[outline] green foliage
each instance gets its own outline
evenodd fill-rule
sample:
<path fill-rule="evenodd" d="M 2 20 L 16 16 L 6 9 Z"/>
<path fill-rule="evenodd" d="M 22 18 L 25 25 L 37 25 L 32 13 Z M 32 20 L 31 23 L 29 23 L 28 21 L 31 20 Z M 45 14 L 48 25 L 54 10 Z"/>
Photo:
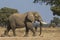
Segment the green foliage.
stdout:
<path fill-rule="evenodd" d="M 51 5 L 52 6 L 51 9 L 53 13 L 53 15 L 57 15 L 60 16 L 60 0 L 34 0 L 33 4 L 34 3 L 41 3 L 39 2 L 44 3 L 47 5 Z"/>
<path fill-rule="evenodd" d="M 60 0 L 35 0 L 32 2 L 37 3 L 42 2 L 47 4 L 48 6 L 48 4 L 58 6 L 60 5 Z"/>
<path fill-rule="evenodd" d="M 15 13 L 19 12 L 15 9 L 5 7 L 0 9 L 2 11 L 0 12 L 7 13 Z"/>
<path fill-rule="evenodd" d="M 51 11 L 53 12 L 53 15 L 57 15 L 60 16 L 60 7 L 58 6 L 53 6 L 55 7 L 51 7 Z"/>
<path fill-rule="evenodd" d="M 54 17 L 52 21 L 51 19 L 51 24 L 54 23 L 56 24 L 54 25 L 56 25 L 60 24 L 60 19 L 58 17 Z"/>
<path fill-rule="evenodd" d="M 4 24 L 2 25 L 6 24 L 7 21 L 9 16 L 14 13 L 18 13 L 19 12 L 15 9 L 10 8 L 6 7 L 2 8 L 0 10 L 0 25 Z"/>
<path fill-rule="evenodd" d="M 60 18 L 56 17 L 53 17 L 53 20 L 51 20 L 49 28 L 50 27 L 52 27 L 50 26 L 54 27 L 59 25 L 60 23 Z"/>

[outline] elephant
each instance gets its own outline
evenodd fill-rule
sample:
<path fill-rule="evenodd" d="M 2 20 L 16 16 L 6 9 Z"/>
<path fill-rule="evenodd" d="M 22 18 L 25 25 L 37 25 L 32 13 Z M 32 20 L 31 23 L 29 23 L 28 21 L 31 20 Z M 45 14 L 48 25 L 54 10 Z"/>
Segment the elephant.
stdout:
<path fill-rule="evenodd" d="M 33 28 L 33 24 L 35 21 L 39 21 L 40 22 L 40 26 L 41 24 L 42 19 L 38 12 L 27 12 L 22 14 L 19 13 L 15 13 L 10 16 L 9 15 L 7 26 L 5 32 L 4 30 L 4 35 L 8 35 L 8 33 L 11 29 L 13 31 L 13 35 L 16 36 L 15 29 L 18 28 L 24 28 L 25 27 L 26 28 L 25 35 L 23 36 L 28 36 L 29 29 L 30 30 L 31 30 L 33 34 L 34 37 L 35 35 L 35 30 Z M 41 25 L 40 27 L 40 36 L 41 34 Z M 34 28 L 37 29 L 37 27 Z"/>

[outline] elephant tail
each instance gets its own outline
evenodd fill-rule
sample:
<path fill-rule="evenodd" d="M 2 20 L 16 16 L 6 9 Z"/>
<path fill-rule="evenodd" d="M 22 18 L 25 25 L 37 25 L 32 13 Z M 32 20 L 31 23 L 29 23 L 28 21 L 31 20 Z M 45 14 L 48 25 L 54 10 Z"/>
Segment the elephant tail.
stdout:
<path fill-rule="evenodd" d="M 10 23 L 8 19 L 6 22 L 6 27 L 10 27 Z"/>

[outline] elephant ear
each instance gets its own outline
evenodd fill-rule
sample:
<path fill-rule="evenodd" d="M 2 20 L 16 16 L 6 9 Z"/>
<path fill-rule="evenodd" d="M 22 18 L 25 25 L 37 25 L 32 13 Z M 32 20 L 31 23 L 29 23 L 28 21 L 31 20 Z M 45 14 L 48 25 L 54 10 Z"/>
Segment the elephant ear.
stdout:
<path fill-rule="evenodd" d="M 27 14 L 27 18 L 33 22 L 34 22 L 34 16 L 32 12 L 28 12 Z"/>
<path fill-rule="evenodd" d="M 36 17 L 37 15 L 39 19 L 41 21 L 43 21 L 41 15 L 40 16 L 38 12 L 34 12 L 36 13 Z"/>

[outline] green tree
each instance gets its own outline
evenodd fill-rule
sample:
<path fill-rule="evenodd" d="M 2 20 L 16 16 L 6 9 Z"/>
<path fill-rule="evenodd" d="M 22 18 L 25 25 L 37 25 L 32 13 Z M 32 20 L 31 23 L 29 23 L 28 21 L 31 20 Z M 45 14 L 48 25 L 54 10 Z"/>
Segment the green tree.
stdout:
<path fill-rule="evenodd" d="M 60 0 L 34 0 L 33 3 L 40 3 L 41 2 L 46 4 L 47 5 L 51 5 L 51 10 L 53 13 L 53 15 L 57 15 L 60 16 Z"/>
<path fill-rule="evenodd" d="M 53 26 L 54 27 L 58 25 L 59 23 L 60 25 L 60 19 L 57 17 L 53 17 L 53 20 L 51 20 L 50 26 Z"/>
<path fill-rule="evenodd" d="M 9 16 L 14 13 L 18 13 L 18 10 L 16 9 L 5 7 L 4 7 L 0 9 L 0 25 L 2 25 L 6 24 L 7 21 Z"/>
<path fill-rule="evenodd" d="M 56 15 L 60 16 L 60 6 L 53 6 L 52 5 L 51 10 L 53 13 L 53 15 Z"/>
<path fill-rule="evenodd" d="M 60 4 L 60 0 L 35 0 L 32 2 L 37 3 L 41 2 L 46 3 L 46 5 L 50 4 L 51 5 L 59 6 Z"/>
<path fill-rule="evenodd" d="M 50 28 L 51 26 L 54 27 L 57 25 L 55 23 L 52 19 L 49 26 Z"/>
<path fill-rule="evenodd" d="M 54 17 L 53 20 L 56 25 L 58 25 L 60 23 L 60 19 L 58 17 Z"/>

